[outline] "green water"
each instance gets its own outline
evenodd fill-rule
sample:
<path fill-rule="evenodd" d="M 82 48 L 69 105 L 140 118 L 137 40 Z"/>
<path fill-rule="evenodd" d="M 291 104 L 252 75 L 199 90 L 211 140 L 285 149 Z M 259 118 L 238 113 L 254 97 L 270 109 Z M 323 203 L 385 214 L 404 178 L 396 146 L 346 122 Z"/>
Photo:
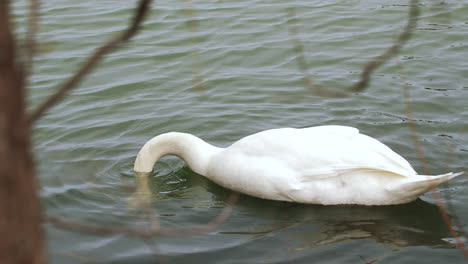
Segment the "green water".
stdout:
<path fill-rule="evenodd" d="M 137 151 L 151 137 L 169 131 L 189 132 L 219 146 L 226 146 L 244 136 L 266 129 L 280 127 L 303 127 L 330 124 L 350 125 L 384 142 L 408 160 L 418 172 L 423 172 L 408 129 L 402 85 L 408 83 L 417 131 L 432 174 L 467 170 L 468 64 L 466 59 L 468 48 L 468 9 L 464 1 L 421 1 L 421 17 L 413 38 L 398 56 L 376 72 L 368 89 L 345 98 L 325 98 L 316 96 L 302 84 L 303 73 L 298 67 L 291 34 L 288 12 L 293 8 L 296 14 L 297 37 L 303 44 L 308 73 L 314 82 L 325 88 L 343 90 L 358 79 L 361 68 L 368 59 L 382 53 L 405 26 L 408 7 L 406 1 L 206 1 L 157 1 L 142 30 L 131 43 L 109 55 L 94 73 L 35 126 L 34 138 L 43 207 L 48 214 L 105 226 L 126 227 L 148 227 L 150 222 L 139 209 L 131 205 L 135 185 L 132 167 Z M 241 196 L 231 217 L 220 227 L 204 234 L 154 237 L 152 246 L 140 239 L 119 235 L 99 236 L 64 230 L 46 225 L 50 263 L 367 263 L 466 263 L 462 253 L 456 246 L 439 213 L 431 194 L 425 194 L 421 200 L 406 205 L 385 207 L 321 206 L 282 203 Z M 49 0 L 42 3 L 41 52 L 37 58 L 30 94 L 31 109 L 43 100 L 71 74 L 94 48 L 124 28 L 133 8 L 133 1 L 93 1 Z M 231 192 L 195 174 L 179 158 L 167 157 L 156 165 L 155 174 L 149 181 L 151 206 L 163 227 L 189 227 L 207 223 L 222 211 Z M 463 239 L 468 220 L 468 177 L 462 176 L 440 187 L 442 200 Z M 24 19 L 25 2 L 15 1 L 15 12 L 20 25 Z M 196 75 L 203 81 L 203 86 L 193 86 Z"/>

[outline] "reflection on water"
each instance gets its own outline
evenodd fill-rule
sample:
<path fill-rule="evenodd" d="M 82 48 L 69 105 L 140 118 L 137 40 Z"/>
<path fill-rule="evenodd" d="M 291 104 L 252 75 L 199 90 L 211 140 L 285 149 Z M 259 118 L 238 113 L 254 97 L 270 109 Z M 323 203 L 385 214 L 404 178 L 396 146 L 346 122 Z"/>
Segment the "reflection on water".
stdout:
<path fill-rule="evenodd" d="M 253 197 L 242 195 L 236 206 L 235 212 L 231 217 L 216 233 L 220 235 L 238 235 L 245 236 L 250 242 L 267 237 L 271 238 L 277 236 L 288 237 L 292 240 L 299 241 L 301 250 L 331 245 L 351 240 L 367 239 L 397 248 L 412 246 L 425 246 L 451 248 L 456 246 L 446 241 L 451 236 L 436 205 L 431 204 L 419 199 L 408 204 L 388 206 L 334 206 L 308 205 L 264 200 Z M 133 206 L 145 206 L 149 204 L 157 210 L 158 204 L 162 199 L 175 197 L 168 192 L 164 195 L 158 192 L 158 185 L 162 183 L 160 178 L 151 176 L 147 177 L 136 176 L 135 181 L 137 188 L 131 199 L 138 200 Z M 185 182 L 185 188 L 191 189 L 201 185 L 213 194 L 213 200 L 219 202 L 225 202 L 230 192 L 194 173 L 185 167 L 175 173 L 182 177 L 188 177 Z"/>
<path fill-rule="evenodd" d="M 395 206 L 362 208 L 364 207 L 342 208 L 330 208 L 313 210 L 312 214 L 319 214 L 328 216 L 324 219 L 320 218 L 320 220 L 326 227 L 321 232 L 321 239 L 320 236 L 307 243 L 312 246 L 317 246 L 340 242 L 349 239 L 370 239 L 380 243 L 392 244 L 397 247 L 416 246 L 445 246 L 454 247 L 443 240 L 451 236 L 436 206 L 420 200 L 408 204 Z"/>

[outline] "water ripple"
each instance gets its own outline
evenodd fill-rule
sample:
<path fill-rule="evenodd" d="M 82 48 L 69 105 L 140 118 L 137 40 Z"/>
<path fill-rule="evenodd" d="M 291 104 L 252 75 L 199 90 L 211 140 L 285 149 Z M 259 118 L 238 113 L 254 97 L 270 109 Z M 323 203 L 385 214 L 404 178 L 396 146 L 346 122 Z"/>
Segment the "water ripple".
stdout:
<path fill-rule="evenodd" d="M 454 1 L 424 3 L 416 33 L 400 54 L 376 72 L 368 89 L 346 98 L 323 98 L 315 96 L 303 83 L 303 74 L 297 66 L 298 56 L 304 56 L 309 75 L 321 87 L 344 90 L 359 78 L 361 68 L 369 59 L 382 53 L 401 32 L 406 22 L 407 0 L 384 4 L 370 1 L 354 2 L 332 1 L 207 1 L 157 1 L 141 32 L 133 40 L 105 58 L 94 72 L 38 123 L 34 131 L 34 143 L 41 183 L 43 203 L 48 213 L 88 222 L 106 225 L 143 227 L 149 224 L 139 210 L 130 206 L 135 184 L 131 166 L 138 150 L 151 136 L 170 131 L 189 132 L 219 146 L 226 146 L 244 136 L 266 129 L 280 127 L 304 127 L 325 124 L 351 125 L 387 144 L 411 162 L 418 171 L 422 169 L 412 144 L 402 85 L 407 82 L 412 100 L 415 124 L 432 173 L 466 170 L 467 151 L 466 132 L 467 110 L 466 56 L 466 9 L 463 3 Z M 407 206 L 381 208 L 294 206 L 242 196 L 233 216 L 217 230 L 192 237 L 157 237 L 158 254 L 168 258 L 170 263 L 299 262 L 344 263 L 368 261 L 417 256 L 423 261 L 436 263 L 434 254 L 449 257 L 453 263 L 463 263 L 462 255 L 445 242 L 449 235 L 429 194 L 421 200 Z M 29 99 L 31 108 L 37 105 L 71 75 L 94 49 L 125 28 L 135 2 L 131 1 L 84 1 L 52 0 L 43 2 L 42 24 L 39 39 L 41 52 L 37 58 Z M 179 158 L 167 157 L 156 165 L 155 174 L 150 178 L 151 204 L 163 226 L 183 227 L 206 223 L 220 212 L 230 192 L 194 174 Z M 91 261 L 120 263 L 153 261 L 154 254 L 143 241 L 120 236 L 95 237 L 47 227 L 52 261 L 58 263 L 78 262 L 79 257 Z M 449 214 L 458 215 L 461 222 L 466 222 L 468 196 L 463 191 L 468 182 L 463 178 L 440 188 L 454 207 Z M 19 35 L 24 33 L 25 1 L 13 1 Z M 304 55 L 296 54 L 289 31 L 291 26 L 298 27 L 297 39 L 304 45 Z M 199 75 L 205 89 L 195 89 L 194 75 Z M 291 21 L 288 12 L 293 7 L 296 17 Z"/>

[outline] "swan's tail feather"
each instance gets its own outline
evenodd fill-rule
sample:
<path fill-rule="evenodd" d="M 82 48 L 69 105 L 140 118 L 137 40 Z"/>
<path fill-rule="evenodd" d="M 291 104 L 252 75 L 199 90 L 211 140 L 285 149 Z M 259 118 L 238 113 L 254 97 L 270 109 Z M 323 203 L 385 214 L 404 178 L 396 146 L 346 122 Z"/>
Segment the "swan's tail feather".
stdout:
<path fill-rule="evenodd" d="M 400 190 L 409 194 L 422 194 L 438 186 L 438 185 L 456 177 L 463 174 L 465 172 L 461 172 L 455 173 L 452 172 L 444 174 L 435 176 L 417 175 L 417 177 L 412 177 L 407 180 L 410 180 L 400 185 Z"/>

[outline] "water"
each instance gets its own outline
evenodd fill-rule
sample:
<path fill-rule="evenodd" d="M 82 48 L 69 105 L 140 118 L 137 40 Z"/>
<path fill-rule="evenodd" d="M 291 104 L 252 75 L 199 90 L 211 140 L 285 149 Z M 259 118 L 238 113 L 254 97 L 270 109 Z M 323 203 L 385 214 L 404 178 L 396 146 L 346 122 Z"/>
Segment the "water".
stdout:
<path fill-rule="evenodd" d="M 327 124 L 351 125 L 382 141 L 409 160 L 417 171 L 423 172 L 408 129 L 402 84 L 408 82 L 418 135 L 432 174 L 466 170 L 468 156 L 467 133 L 468 64 L 466 60 L 468 24 L 466 19 L 467 7 L 462 1 L 421 1 L 421 18 L 414 36 L 401 54 L 376 72 L 368 89 L 346 98 L 325 98 L 316 96 L 302 84 L 303 72 L 298 68 L 291 34 L 288 12 L 294 7 L 298 39 L 302 42 L 309 73 L 314 82 L 327 89 L 343 90 L 358 79 L 360 69 L 369 58 L 381 54 L 401 31 L 405 24 L 408 6 L 406 1 L 393 1 L 387 4 L 377 1 L 205 1 L 157 1 L 141 32 L 129 44 L 108 56 L 88 78 L 62 102 L 39 121 L 33 131 L 43 207 L 48 214 L 105 226 L 147 227 L 150 223 L 140 209 L 134 207 L 134 179 L 132 167 L 137 151 L 151 137 L 169 131 L 189 132 L 219 146 L 225 146 L 246 135 L 274 127 L 303 127 Z M 220 227 L 203 234 L 183 236 L 156 236 L 150 244 L 141 239 L 119 235 L 99 236 L 64 230 L 46 224 L 50 263 L 399 263 L 464 263 L 463 253 L 457 248 L 440 215 L 431 194 L 425 194 L 421 200 L 406 205 L 383 207 L 335 206 L 330 207 L 282 203 L 241 196 L 231 217 Z M 103 42 L 124 28 L 133 8 L 133 1 L 85 1 L 53 0 L 42 3 L 41 45 L 30 92 L 30 108 L 34 108 L 77 68 L 87 55 Z M 230 192 L 195 174 L 176 157 L 166 157 L 156 165 L 156 175 L 149 180 L 149 202 L 163 227 L 189 227 L 207 223 L 223 210 Z M 468 220 L 467 177 L 463 176 L 440 188 L 442 197 L 457 228 L 462 234 Z M 19 24 L 23 22 L 25 3 L 18 1 L 14 4 Z M 197 78 L 203 80 L 203 86 L 194 85 Z"/>

